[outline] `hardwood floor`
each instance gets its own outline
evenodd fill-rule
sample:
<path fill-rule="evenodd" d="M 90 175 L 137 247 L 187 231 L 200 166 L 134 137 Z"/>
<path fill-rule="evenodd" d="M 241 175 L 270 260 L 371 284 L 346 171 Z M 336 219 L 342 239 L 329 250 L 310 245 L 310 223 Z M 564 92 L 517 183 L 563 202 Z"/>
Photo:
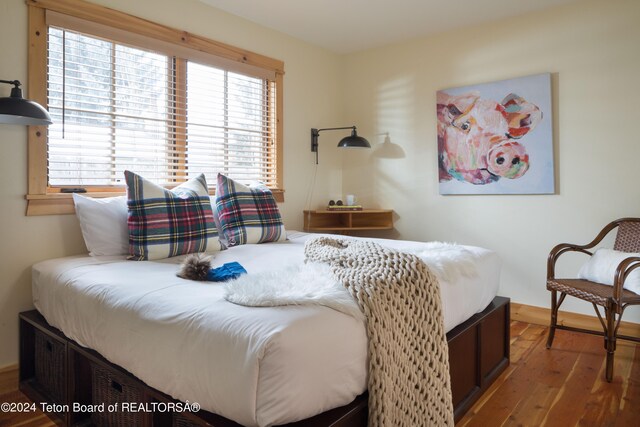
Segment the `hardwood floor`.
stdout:
<path fill-rule="evenodd" d="M 43 412 L 38 409 L 34 412 L 8 413 L 0 410 L 0 426 L 5 427 L 53 427 L 57 425 L 49 419 Z M 0 404 L 5 402 L 18 403 L 27 403 L 31 401 L 23 394 L 18 391 L 14 391 L 0 396 Z"/>
<path fill-rule="evenodd" d="M 615 361 L 613 382 L 607 383 L 604 377 L 605 355 L 602 337 L 558 330 L 551 350 L 546 349 L 548 327 L 511 321 L 511 364 L 457 425 L 457 427 L 510 426 L 640 426 L 640 345 L 618 339 Z"/>
<path fill-rule="evenodd" d="M 608 384 L 604 378 L 605 355 L 602 337 L 557 330 L 552 350 L 545 349 L 547 327 L 511 321 L 511 364 L 457 425 L 457 427 L 532 426 L 566 427 L 571 426 L 608 426 L 623 427 L 640 425 L 640 345 L 619 340 L 615 358 L 614 379 Z M 8 414 L 0 412 L 0 426 L 25 427 L 47 427 L 55 425 L 41 411 L 35 413 L 21 414 Z M 0 402 L 27 402 L 26 397 L 17 391 L 0 396 Z"/>

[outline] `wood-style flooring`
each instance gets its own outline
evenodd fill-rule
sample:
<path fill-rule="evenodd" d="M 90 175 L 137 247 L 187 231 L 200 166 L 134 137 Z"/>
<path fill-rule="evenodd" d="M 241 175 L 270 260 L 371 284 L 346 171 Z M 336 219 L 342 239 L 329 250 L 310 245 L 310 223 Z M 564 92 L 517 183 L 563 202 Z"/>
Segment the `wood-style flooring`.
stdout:
<path fill-rule="evenodd" d="M 513 321 L 511 325 L 511 364 L 457 425 L 457 427 L 528 426 L 597 426 L 640 427 L 640 345 L 619 340 L 616 353 L 613 382 L 607 383 L 604 377 L 605 354 L 602 337 L 557 330 L 553 347 L 550 351 L 545 348 L 547 327 Z M 12 414 L 0 413 L 0 426 L 23 427 L 47 427 L 55 425 L 40 411 L 27 414 Z M 27 398 L 18 391 L 0 396 L 0 402 L 27 402 Z"/>
<path fill-rule="evenodd" d="M 456 426 L 461 427 L 510 426 L 603 426 L 640 427 L 640 346 L 633 342 L 618 340 L 614 368 L 614 378 L 609 384 L 604 377 L 605 355 L 603 337 L 557 330 L 552 348 L 546 349 L 548 327 L 513 321 L 511 325 L 511 364 Z"/>

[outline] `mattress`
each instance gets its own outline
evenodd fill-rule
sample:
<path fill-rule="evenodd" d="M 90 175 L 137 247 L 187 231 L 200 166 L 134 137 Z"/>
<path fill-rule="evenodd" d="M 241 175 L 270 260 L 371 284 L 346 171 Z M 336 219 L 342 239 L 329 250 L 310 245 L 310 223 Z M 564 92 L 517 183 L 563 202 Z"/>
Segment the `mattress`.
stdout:
<path fill-rule="evenodd" d="M 268 426 L 297 421 L 346 404 L 366 390 L 367 372 L 367 340 L 364 324 L 353 317 L 323 306 L 246 307 L 230 303 L 223 298 L 223 287 L 216 283 L 187 281 L 176 276 L 181 257 L 157 261 L 133 262 L 120 257 L 83 255 L 40 262 L 33 267 L 33 297 L 35 306 L 50 324 L 81 345 L 96 350 L 110 361 L 126 369 L 149 385 L 182 401 L 197 402 L 203 408 L 247 426 Z M 484 309 L 496 295 L 499 281 L 500 261 L 494 252 L 482 248 L 464 247 L 474 254 L 477 273 L 473 277 L 461 275 L 450 281 L 440 279 L 445 327 L 447 331 Z M 302 263 L 304 242 L 317 234 L 291 233 L 287 242 L 238 246 L 215 255 L 214 266 L 235 260 L 245 267 L 249 274 L 276 270 L 285 263 Z M 385 246 L 406 251 L 418 250 L 425 244 L 417 242 L 371 239 Z"/>

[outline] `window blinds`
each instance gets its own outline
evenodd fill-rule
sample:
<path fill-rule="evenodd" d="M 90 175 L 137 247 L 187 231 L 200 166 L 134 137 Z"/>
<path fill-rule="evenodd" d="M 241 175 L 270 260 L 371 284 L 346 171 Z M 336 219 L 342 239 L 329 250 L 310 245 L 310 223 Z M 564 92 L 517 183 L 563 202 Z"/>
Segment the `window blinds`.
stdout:
<path fill-rule="evenodd" d="M 271 80 L 242 74 L 175 56 L 159 53 L 66 29 L 50 26 L 48 33 L 48 107 L 54 123 L 48 130 L 48 185 L 53 186 L 115 186 L 123 184 L 123 170 L 130 169 L 162 185 L 171 185 L 203 172 L 213 185 L 218 171 L 241 181 L 260 180 L 273 187 L 276 183 L 275 140 L 275 83 Z"/>

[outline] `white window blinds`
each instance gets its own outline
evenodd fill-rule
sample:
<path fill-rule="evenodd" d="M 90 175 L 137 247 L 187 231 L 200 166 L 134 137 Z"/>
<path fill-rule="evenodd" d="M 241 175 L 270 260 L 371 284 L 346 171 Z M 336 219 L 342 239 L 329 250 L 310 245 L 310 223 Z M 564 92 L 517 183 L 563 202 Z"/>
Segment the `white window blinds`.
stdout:
<path fill-rule="evenodd" d="M 210 184 L 215 184 L 215 176 L 219 172 L 241 180 L 260 180 L 272 187 L 276 185 L 275 140 L 275 85 L 272 80 L 245 75 L 178 57 L 134 47 L 109 40 L 51 26 L 48 32 L 48 107 L 55 124 L 48 128 L 48 186 L 117 186 L 123 184 L 123 170 L 129 169 L 163 185 L 175 183 L 202 172 L 206 175 Z"/>
<path fill-rule="evenodd" d="M 272 155 L 275 139 L 273 133 L 275 125 L 270 114 L 271 109 L 269 105 L 273 88 L 268 81 L 214 68 L 189 61 L 187 67 L 187 158 L 190 174 L 202 171 L 207 175 L 214 175 L 219 171 L 242 180 L 261 180 L 265 182 L 275 184 L 275 163 Z"/>

